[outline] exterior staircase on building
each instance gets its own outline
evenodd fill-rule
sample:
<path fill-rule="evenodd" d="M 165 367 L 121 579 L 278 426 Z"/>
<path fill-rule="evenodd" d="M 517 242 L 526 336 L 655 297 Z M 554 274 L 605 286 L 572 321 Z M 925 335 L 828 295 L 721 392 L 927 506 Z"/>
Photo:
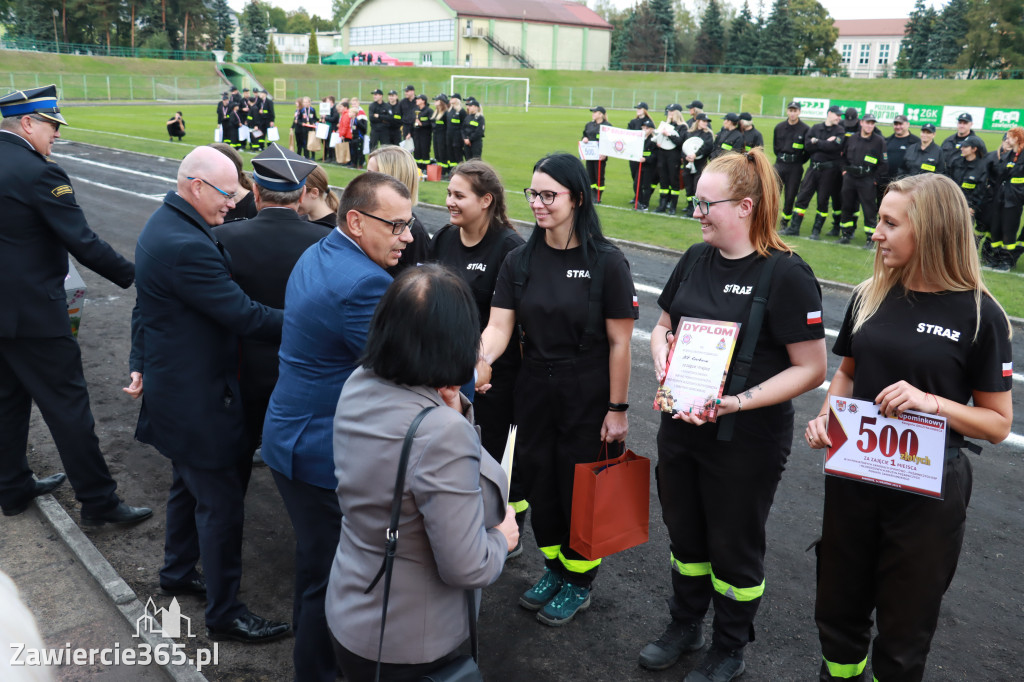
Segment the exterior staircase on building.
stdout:
<path fill-rule="evenodd" d="M 465 37 L 470 38 L 481 38 L 501 54 L 512 58 L 518 61 L 523 68 L 536 68 L 535 63 L 522 51 L 497 39 L 487 30 L 481 28 L 474 30 L 467 30 Z"/>

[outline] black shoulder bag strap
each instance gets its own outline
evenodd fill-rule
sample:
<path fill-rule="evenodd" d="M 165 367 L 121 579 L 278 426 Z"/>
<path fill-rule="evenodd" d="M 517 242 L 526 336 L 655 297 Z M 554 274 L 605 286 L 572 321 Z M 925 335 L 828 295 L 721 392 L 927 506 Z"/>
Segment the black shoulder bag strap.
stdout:
<path fill-rule="evenodd" d="M 605 269 L 607 254 L 595 246 L 596 252 L 594 262 L 589 265 L 590 277 L 588 288 L 588 311 L 584 329 L 581 335 L 577 351 L 581 354 L 592 346 L 592 341 L 606 337 L 603 294 Z"/>
<path fill-rule="evenodd" d="M 381 658 L 393 565 L 396 554 L 400 513 L 408 460 L 414 435 L 426 415 L 437 406 L 431 406 L 424 409 L 415 417 L 406 433 L 399 460 L 389 526 L 386 533 L 385 555 L 378 573 L 368 587 L 364 590 L 364 594 L 368 594 L 384 576 L 384 588 L 381 625 L 375 681 L 379 681 L 380 677 Z M 471 634 L 475 634 L 474 626 Z"/>
<path fill-rule="evenodd" d="M 773 251 L 764 261 L 754 292 L 750 313 L 746 325 L 744 341 L 735 359 L 732 370 L 732 376 L 726 393 L 733 396 L 745 389 L 752 365 L 754 353 L 765 315 L 772 276 L 776 264 L 781 256 L 781 251 Z M 717 441 L 731 441 L 733 433 L 736 412 L 717 419 L 718 427 Z"/>

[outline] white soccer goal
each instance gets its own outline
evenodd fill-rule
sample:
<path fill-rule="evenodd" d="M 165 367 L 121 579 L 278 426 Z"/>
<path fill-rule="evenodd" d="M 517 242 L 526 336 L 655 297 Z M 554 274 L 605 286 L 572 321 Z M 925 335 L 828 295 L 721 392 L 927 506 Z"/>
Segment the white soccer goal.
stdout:
<path fill-rule="evenodd" d="M 450 79 L 450 93 L 459 92 L 465 97 L 474 96 L 484 106 L 523 106 L 528 113 L 530 98 L 530 78 L 472 76 L 468 75 L 452 75 Z"/>

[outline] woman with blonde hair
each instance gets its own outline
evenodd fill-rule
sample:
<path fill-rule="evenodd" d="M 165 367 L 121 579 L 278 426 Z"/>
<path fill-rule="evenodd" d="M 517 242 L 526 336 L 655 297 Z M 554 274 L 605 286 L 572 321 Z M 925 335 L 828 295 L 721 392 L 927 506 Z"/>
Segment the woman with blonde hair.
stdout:
<path fill-rule="evenodd" d="M 392 145 L 383 145 L 373 150 L 367 158 L 367 171 L 380 172 L 393 177 L 406 186 L 409 190 L 413 206 L 418 203 L 418 187 L 420 180 L 419 170 L 411 153 L 400 146 Z M 414 266 L 427 261 L 430 238 L 422 223 L 414 213 L 410 230 L 414 241 L 406 247 L 398 264 L 387 269 L 394 278 L 407 267 Z"/>
<path fill-rule="evenodd" d="M 827 370 L 820 288 L 809 266 L 780 239 L 776 231 L 780 192 L 778 176 L 761 148 L 742 154 L 728 154 L 709 163 L 698 181 L 694 203 L 704 243 L 693 246 L 681 257 L 658 300 L 662 313 L 650 336 L 657 381 L 664 382 L 673 334 L 683 317 L 741 323 L 723 394 L 696 405 L 675 404 L 675 413 L 662 413 L 658 437 L 657 483 L 664 521 L 669 531 L 672 593 L 668 603 L 672 619 L 664 633 L 641 650 L 639 661 L 644 668 L 659 670 L 673 666 L 683 653 L 699 651 L 706 642 L 701 627 L 709 606 L 714 603 L 712 644 L 699 665 L 686 676 L 685 682 L 728 682 L 744 672 L 743 649 L 754 637 L 753 622 L 765 588 L 766 521 L 793 442 L 794 398 L 822 384 Z M 747 338 L 757 340 L 749 357 L 745 357 Z"/>
<path fill-rule="evenodd" d="M 680 104 L 671 104 L 666 110 L 666 120 L 659 124 L 655 132 L 657 170 L 660 187 L 659 205 L 653 212 L 675 215 L 680 191 L 680 173 L 681 157 L 680 148 L 687 135 Z"/>
<path fill-rule="evenodd" d="M 299 214 L 307 216 L 310 221 L 332 227 L 337 225 L 337 212 L 339 205 L 339 200 L 337 196 L 329 187 L 327 173 L 317 165 L 306 178 L 306 191 L 300 201 L 298 210 Z"/>
<path fill-rule="evenodd" d="M 944 594 L 954 577 L 965 529 L 966 509 L 972 492 L 972 470 L 963 448 L 981 451 L 964 439 L 973 438 L 998 443 L 1008 436 L 1012 422 L 1012 351 L 1008 318 L 982 282 L 968 203 L 956 183 L 943 175 L 927 173 L 892 181 L 882 202 L 873 241 L 877 244 L 872 277 L 856 287 L 833 350 L 842 357 L 819 415 L 810 421 L 804 435 L 811 448 L 830 447 L 828 395 L 873 402 L 883 416 L 894 418 L 908 410 L 945 417 L 947 432 L 944 451 L 922 454 L 945 463 L 941 499 L 847 478 L 826 477 L 822 537 L 818 545 L 818 578 L 815 614 L 822 651 L 821 680 L 860 678 L 866 667 L 871 646 L 871 674 L 878 680 L 921 681 Z M 872 611 L 879 631 L 871 642 Z"/>

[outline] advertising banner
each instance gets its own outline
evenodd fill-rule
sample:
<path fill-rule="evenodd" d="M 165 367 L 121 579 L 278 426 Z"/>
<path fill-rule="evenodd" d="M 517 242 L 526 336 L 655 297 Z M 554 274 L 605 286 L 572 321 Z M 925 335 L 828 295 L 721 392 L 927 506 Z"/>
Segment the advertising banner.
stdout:
<path fill-rule="evenodd" d="M 1024 120 L 1024 110 L 1020 109 L 988 109 L 982 127 L 987 130 L 1005 131 L 1014 126 L 1021 125 L 1022 120 Z M 979 120 L 975 118 L 975 127 L 978 127 Z"/>
<path fill-rule="evenodd" d="M 983 107 L 970 107 L 946 105 L 943 109 L 941 120 L 940 127 L 952 128 L 956 128 L 959 115 L 966 112 L 972 116 L 974 128 L 977 128 L 981 126 L 985 118 L 986 109 Z"/>
<path fill-rule="evenodd" d="M 903 114 L 905 105 L 903 103 L 883 102 L 877 102 L 867 101 L 865 113 L 873 113 L 879 123 L 891 124 L 896 116 Z"/>
<path fill-rule="evenodd" d="M 793 99 L 801 104 L 801 118 L 813 118 L 824 119 L 829 105 L 829 100 L 825 99 L 807 98 L 797 97 Z"/>
<path fill-rule="evenodd" d="M 858 118 L 859 118 L 865 114 L 867 102 L 863 101 L 831 99 L 830 102 L 830 106 L 839 106 L 842 111 L 841 114 L 844 115 L 847 108 L 853 107 L 857 110 Z"/>
<path fill-rule="evenodd" d="M 942 106 L 918 104 L 906 104 L 904 112 L 908 119 L 911 126 L 919 126 L 928 123 L 938 126 L 940 123 L 942 110 Z"/>

